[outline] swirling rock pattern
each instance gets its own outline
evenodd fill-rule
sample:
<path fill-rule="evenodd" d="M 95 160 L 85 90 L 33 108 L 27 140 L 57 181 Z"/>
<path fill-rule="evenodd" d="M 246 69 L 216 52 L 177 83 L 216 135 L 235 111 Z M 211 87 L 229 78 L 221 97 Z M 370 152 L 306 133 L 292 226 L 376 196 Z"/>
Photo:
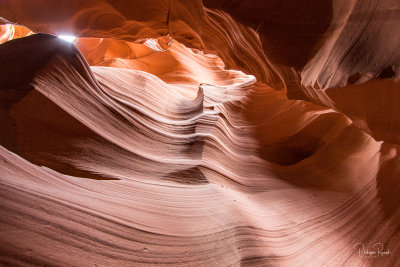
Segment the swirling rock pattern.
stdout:
<path fill-rule="evenodd" d="M 399 158 L 399 66 L 398 3 L 394 1 L 298 1 L 156 1 L 35 1 L 18 0 L 0 2 L 0 146 L 0 262 L 5 265 L 118 266 L 158 265 L 191 266 L 394 266 L 400 262 Z M 49 34 L 73 34 L 79 37 L 73 44 Z"/>

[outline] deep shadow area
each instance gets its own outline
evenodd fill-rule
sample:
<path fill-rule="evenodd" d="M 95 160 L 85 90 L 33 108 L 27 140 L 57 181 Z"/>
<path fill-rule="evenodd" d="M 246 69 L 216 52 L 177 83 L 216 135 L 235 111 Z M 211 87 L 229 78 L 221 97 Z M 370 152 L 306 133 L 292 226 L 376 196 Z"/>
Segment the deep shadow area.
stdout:
<path fill-rule="evenodd" d="M 286 0 L 263 0 L 253 1 L 231 0 L 216 1 L 212 0 L 203 0 L 204 5 L 209 8 L 222 10 L 228 13 L 236 20 L 247 26 L 251 27 L 259 32 L 265 54 L 273 63 L 283 65 L 290 66 L 300 69 L 305 65 L 308 60 L 319 47 L 319 42 L 324 35 L 330 24 L 332 17 L 332 0 L 300 0 L 296 1 Z"/>
<path fill-rule="evenodd" d="M 165 176 L 166 179 L 172 181 L 179 183 L 186 184 L 194 184 L 192 185 L 199 184 L 204 184 L 208 183 L 207 179 L 206 178 L 202 172 L 198 167 L 194 167 L 190 168 L 175 172 L 172 172 Z"/>
<path fill-rule="evenodd" d="M 389 66 L 385 68 L 379 73 L 378 78 L 383 79 L 392 78 L 394 77 L 396 73 L 394 71 L 392 66 Z"/>
<path fill-rule="evenodd" d="M 299 162 L 313 155 L 317 149 L 321 141 L 319 137 L 309 133 L 305 130 L 298 133 L 292 136 L 287 137 L 270 144 L 260 144 L 260 148 L 259 153 L 260 157 L 268 161 L 281 165 L 291 165 Z"/>
<path fill-rule="evenodd" d="M 2 71 L 0 77 L 0 124 L 1 128 L 0 135 L 0 145 L 37 165 L 48 167 L 64 174 L 93 179 L 115 179 L 101 176 L 75 167 L 61 160 L 63 156 L 73 157 L 79 154 L 79 147 L 72 145 L 81 140 L 100 138 L 95 133 L 70 115 L 33 88 L 30 84 L 35 75 L 36 71 L 41 69 L 53 56 L 60 55 L 68 60 L 80 70 L 85 66 L 77 66 L 78 62 L 76 54 L 77 50 L 74 46 L 54 36 L 43 34 L 37 34 L 31 36 L 10 41 L 0 45 L 0 67 Z"/>
<path fill-rule="evenodd" d="M 9 41 L 1 45 L 0 46 L 0 65 L 1 69 L 0 76 L 0 92 L 13 88 L 27 84 L 32 81 L 33 78 L 36 71 L 42 68 L 54 55 L 58 54 L 69 59 L 71 59 L 74 55 L 75 50 L 73 44 L 67 42 L 53 35 L 37 33 L 30 36 Z M 2 102 L 5 100 L 1 98 Z"/>
<path fill-rule="evenodd" d="M 64 174 L 80 177 L 102 180 L 119 180 L 114 178 L 109 178 L 76 168 L 76 167 L 62 160 L 61 158 L 67 156 L 72 158 L 80 153 L 80 148 L 74 144 L 80 140 L 95 139 L 97 135 L 81 123 L 67 113 L 41 94 L 35 90 L 31 90 L 25 97 L 18 102 L 14 103 L 8 110 L 2 109 L 0 121 L 5 124 L 3 129 L 8 129 L 0 132 L 1 145 L 29 161 L 40 166 L 45 166 Z"/>

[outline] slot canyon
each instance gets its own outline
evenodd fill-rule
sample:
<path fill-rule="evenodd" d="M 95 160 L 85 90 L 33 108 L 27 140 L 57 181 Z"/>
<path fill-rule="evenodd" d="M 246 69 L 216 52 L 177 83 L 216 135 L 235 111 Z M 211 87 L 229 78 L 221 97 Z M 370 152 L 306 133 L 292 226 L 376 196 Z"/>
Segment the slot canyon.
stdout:
<path fill-rule="evenodd" d="M 395 0 L 36 0 L 0 0 L 0 265 L 5 266 L 400 266 L 400 2 Z"/>

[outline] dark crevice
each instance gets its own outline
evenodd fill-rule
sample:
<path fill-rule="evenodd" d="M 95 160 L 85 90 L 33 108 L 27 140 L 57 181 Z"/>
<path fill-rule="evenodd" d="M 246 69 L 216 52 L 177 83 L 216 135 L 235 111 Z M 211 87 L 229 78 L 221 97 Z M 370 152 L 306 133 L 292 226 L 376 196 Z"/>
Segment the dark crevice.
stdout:
<path fill-rule="evenodd" d="M 208 182 L 202 171 L 197 167 L 194 167 L 186 169 L 175 172 L 172 172 L 165 176 L 166 179 L 172 181 L 179 183 L 186 184 L 204 184 L 208 183 Z"/>
<path fill-rule="evenodd" d="M 392 66 L 389 66 L 385 68 L 379 73 L 378 78 L 383 79 L 391 78 L 395 76 L 396 73 L 394 71 Z"/>

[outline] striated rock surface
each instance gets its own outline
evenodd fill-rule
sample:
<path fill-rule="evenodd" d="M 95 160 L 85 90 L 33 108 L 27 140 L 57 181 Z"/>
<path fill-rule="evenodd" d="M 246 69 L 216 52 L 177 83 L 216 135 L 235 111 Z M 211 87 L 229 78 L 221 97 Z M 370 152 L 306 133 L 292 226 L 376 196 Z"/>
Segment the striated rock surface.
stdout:
<path fill-rule="evenodd" d="M 162 265 L 189 266 L 396 266 L 400 260 L 400 185 L 399 126 L 400 5 L 395 0 L 373 1 L 207 1 L 162 0 L 98 1 L 38 1 L 15 0 L 0 2 L 0 199 L 0 262 L 5 265 L 118 266 Z M 69 43 L 53 35 L 77 35 L 77 40 Z"/>

